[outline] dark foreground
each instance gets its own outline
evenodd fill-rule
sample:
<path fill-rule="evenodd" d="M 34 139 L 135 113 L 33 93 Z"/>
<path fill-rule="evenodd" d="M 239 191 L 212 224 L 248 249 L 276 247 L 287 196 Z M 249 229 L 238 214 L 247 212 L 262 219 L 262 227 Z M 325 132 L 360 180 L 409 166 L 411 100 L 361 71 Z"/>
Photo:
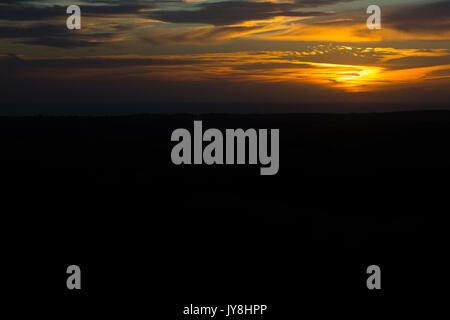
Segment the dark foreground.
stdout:
<path fill-rule="evenodd" d="M 155 319 L 201 319 L 205 317 L 183 317 L 182 312 L 184 305 L 268 304 L 270 312 L 263 318 L 284 319 L 302 318 L 310 311 L 317 317 L 343 315 L 360 319 L 390 313 L 401 315 L 420 311 L 434 312 L 444 297 L 439 290 L 445 288 L 448 249 L 444 244 L 448 226 L 442 222 L 449 211 L 450 143 L 450 111 L 381 114 L 339 115 L 201 115 L 102 117 L 56 117 L 0 118 L 2 232 L 5 251 L 2 264 L 7 267 L 5 291 L 13 297 L 27 298 L 41 308 L 53 303 L 70 311 L 105 316 L 113 314 L 132 319 L 142 312 Z M 176 166 L 171 163 L 171 132 L 178 127 L 192 130 L 194 119 L 202 119 L 204 128 L 280 128 L 280 170 L 277 176 L 259 176 L 259 166 Z M 70 264 L 79 264 L 83 273 L 83 288 L 80 293 L 66 290 L 66 268 Z M 380 265 L 382 272 L 382 290 L 375 292 L 366 289 L 366 267 L 372 264 Z"/>

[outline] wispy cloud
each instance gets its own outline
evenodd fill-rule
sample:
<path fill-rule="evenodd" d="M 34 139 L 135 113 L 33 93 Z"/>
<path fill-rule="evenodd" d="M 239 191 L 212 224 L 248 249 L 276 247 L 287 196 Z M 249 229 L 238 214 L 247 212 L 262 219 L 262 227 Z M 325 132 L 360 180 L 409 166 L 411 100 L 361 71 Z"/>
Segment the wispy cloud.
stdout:
<path fill-rule="evenodd" d="M 395 49 L 391 48 L 362 48 L 334 45 L 315 45 L 304 51 L 274 51 L 201 54 L 161 56 L 125 56 L 77 58 L 70 57 L 58 59 L 25 59 L 14 56 L 13 61 L 10 55 L 3 57 L 3 62 L 0 66 L 16 69 L 15 74 L 20 73 L 25 77 L 34 76 L 66 79 L 72 77 L 92 76 L 101 70 L 102 77 L 106 74 L 117 79 L 128 77 L 143 79 L 162 79 L 174 81 L 207 81 L 212 78 L 235 82 L 276 82 L 309 83 L 327 87 L 333 87 L 352 92 L 374 91 L 387 86 L 398 85 L 405 86 L 444 77 L 442 72 L 450 68 L 450 50 Z M 417 58 L 436 57 L 444 57 L 442 64 L 426 64 L 426 60 L 422 60 L 421 64 L 404 66 L 400 58 L 413 56 Z M 434 75 L 436 71 L 440 71 L 439 76 Z M 345 58 L 336 58 L 338 55 Z"/>

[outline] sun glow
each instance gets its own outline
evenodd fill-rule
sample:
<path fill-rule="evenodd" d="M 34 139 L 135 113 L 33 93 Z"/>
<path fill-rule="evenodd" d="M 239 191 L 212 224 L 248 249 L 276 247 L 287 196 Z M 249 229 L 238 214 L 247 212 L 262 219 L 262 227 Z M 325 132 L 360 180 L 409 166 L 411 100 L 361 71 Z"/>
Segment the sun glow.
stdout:
<path fill-rule="evenodd" d="M 29 77 L 69 78 L 93 76 L 99 72 L 119 78 L 159 79 L 173 81 L 200 82 L 213 80 L 223 80 L 230 82 L 250 83 L 254 82 L 299 84 L 308 83 L 341 90 L 348 93 L 371 92 L 388 88 L 420 85 L 432 81 L 442 81 L 450 77 L 450 65 L 446 64 L 436 66 L 418 67 L 404 67 L 402 61 L 396 66 L 396 60 L 408 56 L 416 59 L 432 56 L 444 57 L 449 52 L 445 50 L 400 50 L 389 48 L 368 48 L 325 45 L 318 45 L 299 51 L 256 51 L 225 53 L 207 53 L 183 55 L 146 56 L 133 55 L 113 56 L 102 56 L 79 59 L 68 57 L 59 59 L 59 66 L 64 65 L 68 68 L 68 72 L 55 72 L 56 69 L 48 68 L 43 69 L 38 59 L 21 59 L 34 66 L 27 71 Z M 100 69 L 96 67 L 99 60 L 110 68 Z M 329 63 L 334 60 L 339 60 L 346 63 Z M 72 62 L 78 64 L 78 68 L 71 68 Z"/>
<path fill-rule="evenodd" d="M 331 78 L 336 82 L 336 86 L 344 89 L 348 91 L 354 92 L 373 91 L 375 88 L 375 86 L 370 86 L 379 82 L 380 76 L 381 71 L 382 73 L 382 68 L 376 67 L 357 67 L 356 70 L 358 71 L 346 71 L 338 73 Z"/>

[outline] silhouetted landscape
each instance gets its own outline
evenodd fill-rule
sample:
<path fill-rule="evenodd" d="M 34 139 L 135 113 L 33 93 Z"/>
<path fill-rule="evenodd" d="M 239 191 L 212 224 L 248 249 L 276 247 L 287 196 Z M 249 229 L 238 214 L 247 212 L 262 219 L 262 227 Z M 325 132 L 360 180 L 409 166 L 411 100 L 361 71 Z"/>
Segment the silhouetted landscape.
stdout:
<path fill-rule="evenodd" d="M 208 291 L 219 297 L 237 296 L 271 297 L 285 306 L 294 297 L 285 290 L 287 283 L 309 292 L 311 302 L 319 294 L 343 290 L 355 299 L 362 299 L 359 292 L 364 292 L 365 265 L 377 262 L 387 270 L 384 282 L 389 289 L 387 295 L 393 299 L 400 293 L 413 297 L 421 290 L 431 290 L 440 276 L 432 271 L 445 266 L 438 253 L 443 247 L 443 225 L 439 222 L 448 210 L 447 184 L 450 173 L 450 111 L 426 111 L 372 114 L 306 114 L 242 115 L 220 114 L 137 115 L 108 117 L 0 117 L 1 174 L 3 187 L 3 205 L 14 213 L 4 215 L 5 224 L 18 246 L 14 254 L 24 270 L 34 258 L 54 268 L 78 257 L 85 262 L 93 280 L 88 289 L 95 294 L 132 294 L 149 286 L 165 295 L 203 299 Z M 204 128 L 280 128 L 280 170 L 276 176 L 259 176 L 259 165 L 227 166 L 174 166 L 170 159 L 172 131 L 177 128 L 192 129 L 193 120 L 202 120 Z M 53 288 L 47 277 L 41 287 Z M 121 276 L 114 275 L 114 266 L 118 266 Z M 414 277 L 416 269 L 427 276 Z"/>

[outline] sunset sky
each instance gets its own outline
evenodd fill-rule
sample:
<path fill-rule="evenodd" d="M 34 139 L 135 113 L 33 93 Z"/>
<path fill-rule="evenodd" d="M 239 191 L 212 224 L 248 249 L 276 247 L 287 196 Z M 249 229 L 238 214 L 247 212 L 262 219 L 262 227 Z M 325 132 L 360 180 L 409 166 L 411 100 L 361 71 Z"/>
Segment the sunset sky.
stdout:
<path fill-rule="evenodd" d="M 194 102 L 260 102 L 317 103 L 352 102 L 450 105 L 450 1 L 418 0 L 263 0 L 232 1 L 203 0 L 135 1 L 131 0 L 67 1 L 50 0 L 44 1 L 1 0 L 0 5 L 0 79 L 2 100 L 70 100 Z M 72 4 L 80 5 L 82 13 L 82 30 L 66 29 L 66 7 Z M 367 7 L 372 4 L 380 5 L 382 12 L 382 30 L 370 30 L 366 27 Z"/>

